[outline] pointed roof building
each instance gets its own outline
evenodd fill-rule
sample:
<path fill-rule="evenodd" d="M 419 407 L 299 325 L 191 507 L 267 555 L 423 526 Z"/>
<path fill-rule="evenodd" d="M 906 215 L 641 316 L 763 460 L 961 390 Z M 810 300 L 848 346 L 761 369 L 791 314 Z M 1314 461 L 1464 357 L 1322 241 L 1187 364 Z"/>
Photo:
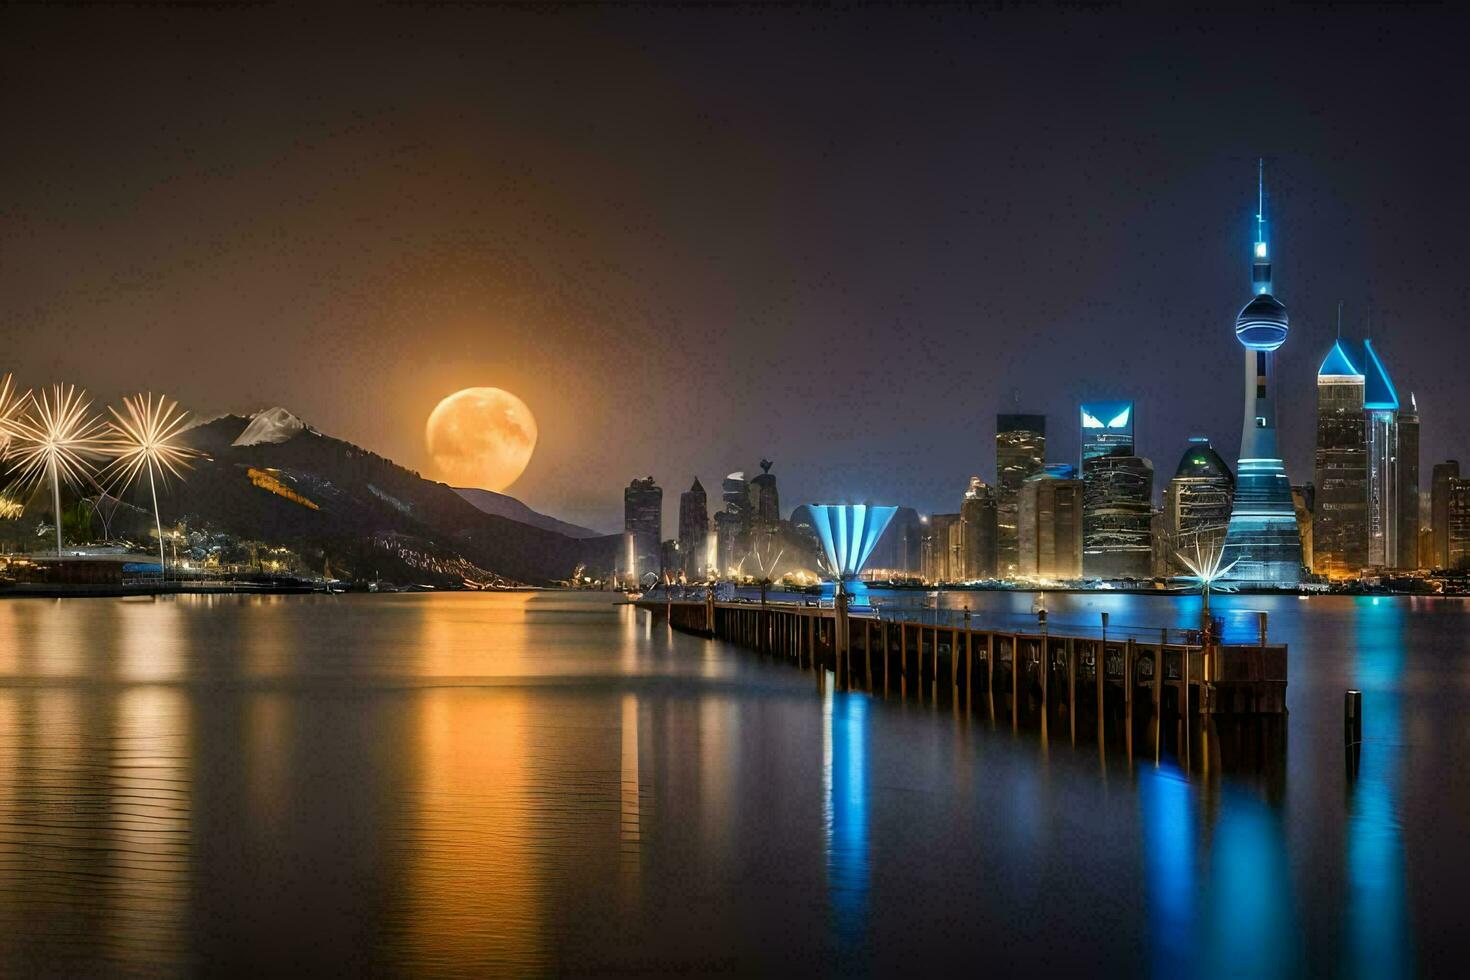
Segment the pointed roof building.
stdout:
<path fill-rule="evenodd" d="M 1325 357 L 1319 368 L 1318 377 L 1324 377 L 1363 378 L 1363 373 L 1357 368 L 1342 339 L 1338 338 Z"/>
<path fill-rule="evenodd" d="M 1396 411 L 1401 406 L 1394 387 L 1385 368 L 1376 351 L 1371 340 L 1364 340 L 1365 385 L 1364 408 L 1371 411 Z"/>

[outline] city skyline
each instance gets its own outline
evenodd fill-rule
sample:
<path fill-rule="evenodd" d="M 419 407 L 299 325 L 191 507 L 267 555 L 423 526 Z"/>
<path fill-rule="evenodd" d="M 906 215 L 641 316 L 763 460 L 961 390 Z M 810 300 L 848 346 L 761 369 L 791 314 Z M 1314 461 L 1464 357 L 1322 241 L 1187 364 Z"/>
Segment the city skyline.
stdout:
<path fill-rule="evenodd" d="M 1353 332 L 1371 331 L 1401 386 L 1419 393 L 1424 460 L 1467 454 L 1466 383 L 1435 350 L 1461 329 L 1465 135 L 1431 122 L 1428 95 L 1452 85 L 1452 30 L 1431 31 L 1432 13 L 1358 32 L 1360 13 L 1275 15 L 1272 36 L 1296 53 L 1261 73 L 1240 70 L 1253 23 L 1221 15 L 1208 33 L 1127 12 L 1082 31 L 1060 14 L 877 11 L 840 22 L 788 10 L 756 23 L 725 12 L 572 11 L 558 18 L 449 9 L 419 20 L 406 48 L 392 12 L 364 11 L 345 25 L 304 11 L 219 12 L 159 29 L 165 14 L 9 9 L 2 44 L 12 79 L 0 108 L 13 148 L 5 166 L 10 216 L 0 229 L 11 368 L 25 387 L 70 380 L 109 402 L 137 388 L 169 391 L 199 415 L 285 406 L 315 426 L 436 477 L 421 429 L 438 401 L 463 387 L 498 386 L 526 400 L 541 427 L 535 457 L 509 492 L 540 510 L 609 531 L 619 526 L 617 489 L 636 473 L 682 487 L 767 457 L 782 461 L 787 501 L 869 496 L 942 511 L 955 485 L 991 471 L 992 417 L 1017 409 L 1070 419 L 1080 402 L 1127 393 L 1143 420 L 1138 452 L 1167 466 L 1193 434 L 1232 446 L 1234 384 L 1199 367 L 1231 349 L 1220 328 L 1238 304 L 1237 256 L 1250 233 L 1252 165 L 1266 156 L 1294 333 L 1279 362 L 1283 456 L 1294 483 L 1313 471 L 1312 376 L 1334 334 L 1338 301 Z M 82 134 L 113 134 L 127 150 L 120 160 L 105 159 Z M 848 388 L 808 385 L 816 364 L 860 382 Z M 363 79 L 354 64 L 389 56 L 405 70 Z M 96 78 L 129 76 L 129 97 L 113 98 Z M 1075 456 L 1075 434 L 1058 431 L 1055 459 Z M 843 54 L 815 76 L 805 66 L 833 48 Z M 1376 65 L 1372 79 L 1338 69 L 1357 59 Z M 315 98 L 299 105 L 282 96 L 309 83 Z M 1085 180 L 1053 161 L 1088 159 Z M 1034 96 L 1025 103 L 994 96 L 1015 86 Z M 218 54 L 226 38 L 253 57 Z M 806 219 L 789 222 L 799 192 Z"/>

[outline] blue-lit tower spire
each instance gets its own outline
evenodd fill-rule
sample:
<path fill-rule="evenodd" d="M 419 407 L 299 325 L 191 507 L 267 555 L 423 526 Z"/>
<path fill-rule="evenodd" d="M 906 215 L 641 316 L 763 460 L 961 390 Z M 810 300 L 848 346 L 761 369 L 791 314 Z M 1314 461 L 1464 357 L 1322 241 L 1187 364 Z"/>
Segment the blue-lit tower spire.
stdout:
<path fill-rule="evenodd" d="M 1253 294 L 1258 295 L 1271 293 L 1271 265 L 1265 224 L 1263 159 L 1258 164 L 1258 206 L 1256 214 L 1256 233 L 1253 249 L 1252 278 Z"/>
<path fill-rule="evenodd" d="M 1285 306 L 1272 295 L 1273 284 L 1265 217 L 1263 166 L 1258 164 L 1258 201 L 1252 257 L 1253 298 L 1238 314 L 1235 326 L 1236 337 L 1244 348 L 1244 403 L 1243 430 L 1236 493 L 1226 537 L 1224 564 L 1235 563 L 1229 577 L 1235 581 L 1276 586 L 1295 586 L 1301 579 L 1302 551 L 1289 482 L 1280 456 L 1275 420 L 1274 389 L 1274 356 L 1287 337 L 1289 323 Z"/>

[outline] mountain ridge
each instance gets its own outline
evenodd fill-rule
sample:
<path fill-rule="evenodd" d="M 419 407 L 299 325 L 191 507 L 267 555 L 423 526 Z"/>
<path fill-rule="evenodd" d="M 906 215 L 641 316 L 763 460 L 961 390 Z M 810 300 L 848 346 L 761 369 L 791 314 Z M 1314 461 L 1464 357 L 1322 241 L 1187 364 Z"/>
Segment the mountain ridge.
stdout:
<path fill-rule="evenodd" d="M 282 408 L 247 416 L 225 415 L 189 428 L 185 439 L 204 454 L 181 484 L 177 480 L 159 494 L 166 517 L 292 548 L 306 559 L 329 561 L 335 571 L 360 578 L 393 578 L 449 583 L 485 572 L 528 584 L 546 584 L 569 577 L 580 565 L 597 572 L 612 567 L 619 536 L 577 536 L 480 509 L 448 485 L 430 480 L 371 451 L 320 432 Z M 255 425 L 255 436 L 267 430 L 269 439 L 242 438 Z M 548 521 L 556 521 L 526 508 L 526 512 Z"/>

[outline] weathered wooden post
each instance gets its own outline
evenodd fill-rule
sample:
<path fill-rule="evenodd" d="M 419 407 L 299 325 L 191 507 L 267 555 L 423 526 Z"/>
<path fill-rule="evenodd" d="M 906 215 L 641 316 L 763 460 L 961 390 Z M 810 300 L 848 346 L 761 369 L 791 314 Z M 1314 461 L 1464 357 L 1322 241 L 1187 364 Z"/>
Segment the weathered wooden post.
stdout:
<path fill-rule="evenodd" d="M 966 694 L 966 704 L 967 712 L 972 711 L 973 701 L 973 675 L 974 671 L 972 642 L 973 638 L 971 627 L 971 614 L 967 604 L 963 613 L 965 636 L 965 656 Z"/>
<path fill-rule="evenodd" d="M 1126 642 L 1124 654 L 1124 687 L 1125 709 L 1126 739 L 1126 750 L 1128 758 L 1131 764 L 1133 752 L 1133 727 L 1134 721 L 1133 712 L 1136 654 L 1136 641 L 1130 637 Z"/>
<path fill-rule="evenodd" d="M 1049 685 L 1050 663 L 1051 658 L 1048 639 L 1047 616 L 1045 608 L 1038 611 L 1038 620 L 1041 636 L 1041 655 L 1040 660 L 1042 699 L 1042 724 L 1043 736 L 1046 736 L 1049 710 Z"/>
<path fill-rule="evenodd" d="M 1011 715 L 1013 732 L 1018 731 L 1019 721 L 1019 680 L 1021 656 L 1017 634 L 1012 633 L 1010 638 L 1011 646 Z"/>
<path fill-rule="evenodd" d="M 1362 742 L 1362 693 L 1357 690 L 1349 690 L 1345 692 L 1344 709 L 1344 726 L 1345 744 L 1352 745 Z"/>
<path fill-rule="evenodd" d="M 1191 771 L 1190 750 L 1191 721 L 1190 716 L 1190 671 L 1191 651 L 1186 644 L 1182 656 L 1180 699 L 1182 707 L 1182 750 L 1185 772 Z"/>
<path fill-rule="evenodd" d="M 1068 666 L 1068 687 L 1067 700 L 1071 743 L 1075 746 L 1076 742 L 1076 716 L 1077 712 L 1076 689 L 1077 654 L 1075 638 L 1068 637 L 1066 643 Z"/>
<path fill-rule="evenodd" d="M 939 640 L 938 613 L 936 608 L 936 623 L 932 631 L 931 660 L 932 671 L 931 676 L 931 703 L 937 703 L 939 660 Z"/>
<path fill-rule="evenodd" d="M 888 674 L 891 674 L 894 669 L 891 663 L 888 663 L 888 655 L 891 650 L 889 647 L 888 630 L 888 623 L 879 618 L 879 623 L 883 628 L 883 699 L 888 699 Z"/>
<path fill-rule="evenodd" d="M 873 690 L 871 644 L 872 622 L 864 619 L 864 644 L 865 664 L 864 677 L 867 693 L 871 694 Z"/>
<path fill-rule="evenodd" d="M 986 690 L 989 712 L 989 720 L 993 724 L 995 720 L 994 687 L 995 634 L 993 630 L 989 630 L 986 636 Z"/>
<path fill-rule="evenodd" d="M 1105 685 L 1107 646 L 1106 634 L 1109 621 L 1109 613 L 1101 612 L 1101 639 L 1094 657 L 1095 688 L 1097 719 L 1097 738 L 1099 746 L 1105 745 Z"/>
<path fill-rule="evenodd" d="M 834 672 L 839 691 L 847 689 L 845 670 L 848 658 L 848 603 L 849 599 L 846 591 L 839 582 L 834 605 L 833 641 L 834 653 Z"/>
<path fill-rule="evenodd" d="M 907 680 L 908 676 L 907 669 L 907 636 L 908 632 L 906 622 L 901 621 L 898 625 L 900 645 L 900 698 L 906 700 Z"/>
<path fill-rule="evenodd" d="M 1164 672 L 1165 648 L 1167 633 L 1165 632 L 1164 639 L 1160 642 L 1153 666 L 1153 675 L 1151 689 L 1153 717 L 1153 737 L 1156 765 L 1161 761 L 1161 715 L 1162 681 Z"/>
<path fill-rule="evenodd" d="M 1258 613 L 1259 646 L 1263 648 L 1267 645 L 1267 612 L 1262 611 Z"/>
<path fill-rule="evenodd" d="M 1358 775 L 1362 744 L 1362 715 L 1361 692 L 1356 690 L 1349 690 L 1345 693 L 1344 710 L 1345 762 L 1347 779 L 1354 782 Z"/>

